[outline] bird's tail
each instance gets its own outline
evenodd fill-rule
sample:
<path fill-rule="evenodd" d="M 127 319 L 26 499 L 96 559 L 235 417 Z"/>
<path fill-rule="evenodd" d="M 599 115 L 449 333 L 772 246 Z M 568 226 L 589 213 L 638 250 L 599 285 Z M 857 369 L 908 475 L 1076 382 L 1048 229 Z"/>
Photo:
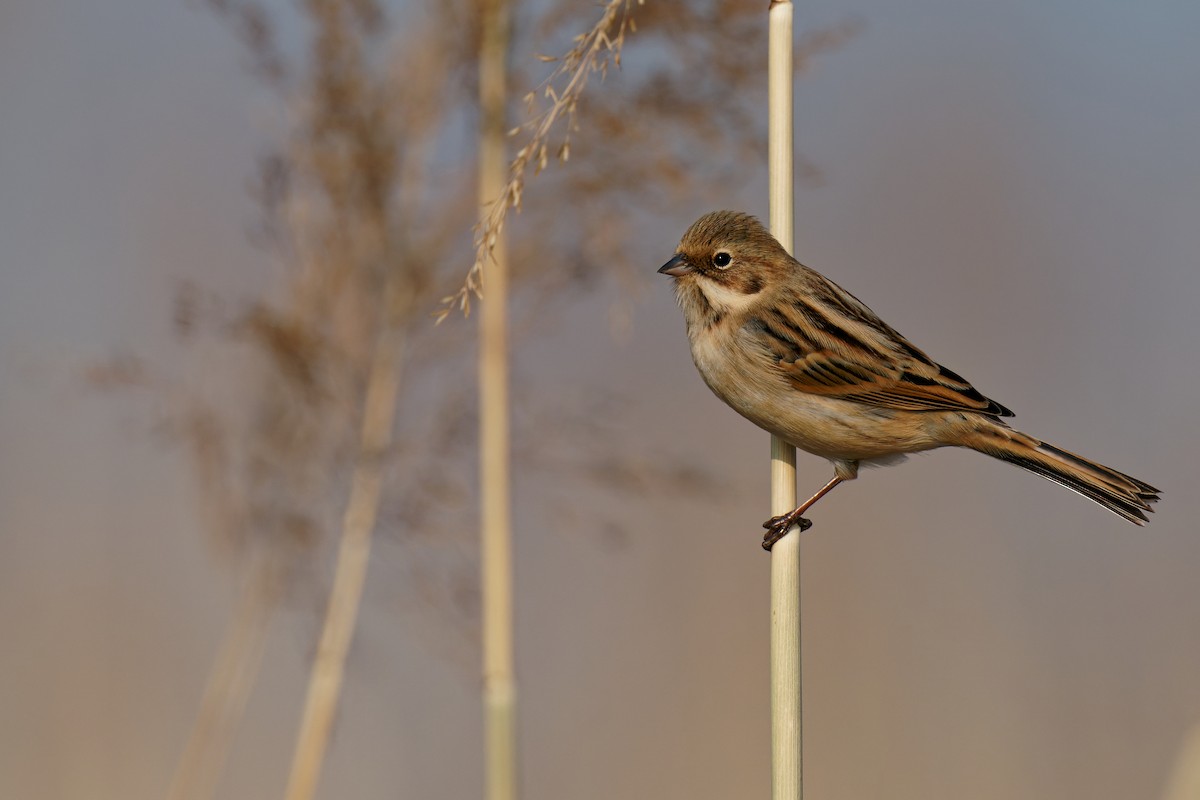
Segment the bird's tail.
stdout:
<path fill-rule="evenodd" d="M 1146 514 L 1153 512 L 1151 505 L 1159 499 L 1159 490 L 1142 481 L 1014 430 L 996 421 L 988 420 L 975 427 L 962 444 L 984 454 L 1018 466 L 1068 488 L 1138 525 L 1148 522 Z"/>

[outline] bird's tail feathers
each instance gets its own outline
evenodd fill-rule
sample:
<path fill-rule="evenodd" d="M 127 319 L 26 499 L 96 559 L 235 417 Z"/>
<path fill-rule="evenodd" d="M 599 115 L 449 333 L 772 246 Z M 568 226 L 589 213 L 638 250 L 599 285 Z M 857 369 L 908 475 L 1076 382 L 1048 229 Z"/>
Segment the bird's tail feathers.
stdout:
<path fill-rule="evenodd" d="M 1018 466 L 1068 488 L 1138 525 L 1148 522 L 1146 514 L 1154 512 L 1151 504 L 1159 500 L 1159 490 L 1144 482 L 1073 453 L 1066 451 L 993 421 L 988 421 L 974 429 L 963 444 L 979 452 Z"/>

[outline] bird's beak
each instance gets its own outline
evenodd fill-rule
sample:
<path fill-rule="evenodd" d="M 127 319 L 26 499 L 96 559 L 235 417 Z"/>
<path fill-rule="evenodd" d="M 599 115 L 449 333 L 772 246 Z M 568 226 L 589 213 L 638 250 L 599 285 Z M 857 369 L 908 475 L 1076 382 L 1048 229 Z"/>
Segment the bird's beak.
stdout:
<path fill-rule="evenodd" d="M 668 275 L 677 278 L 687 274 L 694 270 L 683 254 L 677 254 L 659 269 L 657 273 Z"/>

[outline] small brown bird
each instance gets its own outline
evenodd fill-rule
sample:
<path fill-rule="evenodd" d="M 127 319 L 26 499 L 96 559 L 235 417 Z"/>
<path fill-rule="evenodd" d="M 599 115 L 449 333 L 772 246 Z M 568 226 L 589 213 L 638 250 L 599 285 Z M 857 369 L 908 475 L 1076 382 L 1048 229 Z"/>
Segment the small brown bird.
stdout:
<path fill-rule="evenodd" d="M 723 210 L 702 216 L 685 234 L 673 258 L 657 271 L 674 278 L 675 290 L 685 316 L 693 360 L 709 388 L 742 416 L 799 449 L 831 460 L 835 478 L 793 511 L 766 521 L 763 547 L 769 550 L 794 524 L 806 529 L 812 524 L 801 515 L 839 483 L 856 478 L 860 464 L 884 464 L 902 460 L 906 454 L 947 446 L 966 447 L 1023 468 L 1077 492 L 1135 524 L 1144 524 L 1160 491 L 1146 483 L 1012 429 L 1001 420 L 1013 412 L 978 392 L 963 377 L 931 360 L 850 293 L 794 259 L 753 216 Z"/>

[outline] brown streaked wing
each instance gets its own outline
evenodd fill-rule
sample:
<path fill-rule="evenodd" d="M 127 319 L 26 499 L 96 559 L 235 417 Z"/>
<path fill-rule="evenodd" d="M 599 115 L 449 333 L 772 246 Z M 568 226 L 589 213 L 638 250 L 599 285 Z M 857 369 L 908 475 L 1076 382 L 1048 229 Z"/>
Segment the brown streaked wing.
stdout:
<path fill-rule="evenodd" d="M 995 416 L 1013 416 L 1010 410 L 984 396 L 954 373 L 936 364 L 917 363 L 906 369 L 871 358 L 862 358 L 821 349 L 791 361 L 781 359 L 778 366 L 795 389 L 809 393 L 849 400 L 897 410 L 919 411 L 960 410 Z"/>
<path fill-rule="evenodd" d="M 962 377 L 932 360 L 850 294 L 819 274 L 802 267 L 811 277 L 807 294 L 798 294 L 746 321 L 742 328 L 776 360 L 781 371 L 796 390 L 898 410 L 916 411 L 959 410 L 1000 417 L 1014 416 L 1009 409 L 981 394 Z"/>

